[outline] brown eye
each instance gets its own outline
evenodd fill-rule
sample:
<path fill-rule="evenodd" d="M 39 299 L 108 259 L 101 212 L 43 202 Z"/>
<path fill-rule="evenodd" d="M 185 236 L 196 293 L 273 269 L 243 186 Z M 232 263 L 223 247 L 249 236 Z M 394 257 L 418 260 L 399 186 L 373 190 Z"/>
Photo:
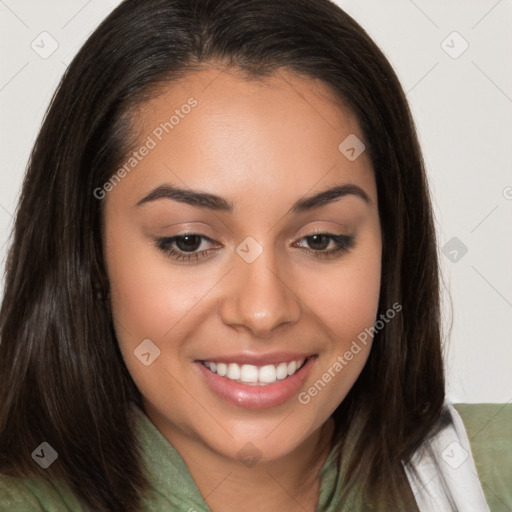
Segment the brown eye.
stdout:
<path fill-rule="evenodd" d="M 328 235 L 324 234 L 320 234 L 318 235 L 314 235 L 306 237 L 308 244 L 312 249 L 316 250 L 323 251 L 327 249 L 331 241 L 331 239 Z"/>
<path fill-rule="evenodd" d="M 187 252 L 193 252 L 197 250 L 201 244 L 201 237 L 198 235 L 188 235 L 184 236 L 176 237 L 175 242 L 178 249 Z"/>
<path fill-rule="evenodd" d="M 315 257 L 323 257 L 328 258 L 347 251 L 354 247 L 355 236 L 351 235 L 339 235 L 328 233 L 317 233 L 302 238 L 301 240 L 305 240 L 310 249 L 312 250 Z M 334 243 L 334 247 L 328 251 L 327 249 L 332 241 Z"/>
<path fill-rule="evenodd" d="M 212 252 L 212 249 L 200 250 L 199 249 L 202 245 L 203 241 L 214 243 L 210 238 L 204 235 L 194 233 L 192 234 L 177 235 L 172 237 L 167 237 L 155 239 L 155 244 L 159 250 L 176 260 L 184 260 L 188 261 L 195 260 L 206 257 Z"/>

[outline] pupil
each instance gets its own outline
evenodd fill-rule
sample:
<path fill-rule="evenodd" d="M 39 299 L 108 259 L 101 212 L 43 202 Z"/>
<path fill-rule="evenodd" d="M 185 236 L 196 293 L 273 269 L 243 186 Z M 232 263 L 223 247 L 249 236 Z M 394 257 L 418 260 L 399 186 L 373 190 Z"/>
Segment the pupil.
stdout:
<path fill-rule="evenodd" d="M 191 251 L 197 250 L 198 246 L 200 245 L 200 241 L 198 235 L 191 235 L 187 236 L 184 236 L 176 240 L 176 243 L 179 249 L 185 251 Z"/>

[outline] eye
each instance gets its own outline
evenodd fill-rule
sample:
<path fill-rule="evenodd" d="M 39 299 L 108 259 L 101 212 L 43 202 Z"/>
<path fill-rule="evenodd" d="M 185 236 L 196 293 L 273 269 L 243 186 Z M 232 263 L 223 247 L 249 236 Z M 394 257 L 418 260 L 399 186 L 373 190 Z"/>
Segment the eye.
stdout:
<path fill-rule="evenodd" d="M 215 245 L 214 241 L 205 235 L 194 233 L 154 239 L 157 248 L 176 261 L 196 261 L 207 257 L 216 249 L 207 249 L 199 250 L 203 245 L 203 241 L 209 242 Z M 348 251 L 354 246 L 355 238 L 353 235 L 339 235 L 331 233 L 315 233 L 302 238 L 301 241 L 306 241 L 314 257 L 327 258 L 335 258 Z M 327 250 L 331 244 L 335 245 L 331 249 Z M 299 242 L 297 246 L 302 247 Z"/>
<path fill-rule="evenodd" d="M 341 256 L 341 254 L 348 251 L 354 247 L 355 236 L 351 235 L 339 235 L 331 233 L 317 233 L 306 236 L 301 239 L 307 242 L 309 246 L 313 249 L 312 253 L 314 257 L 327 258 L 331 258 Z M 334 247 L 326 251 L 332 241 Z"/>
<path fill-rule="evenodd" d="M 201 247 L 204 240 L 213 243 L 213 240 L 204 235 L 193 233 L 191 234 L 178 235 L 171 237 L 159 238 L 155 240 L 156 246 L 167 255 L 178 261 L 188 261 L 201 259 L 206 257 L 213 251 L 212 249 L 195 252 Z"/>

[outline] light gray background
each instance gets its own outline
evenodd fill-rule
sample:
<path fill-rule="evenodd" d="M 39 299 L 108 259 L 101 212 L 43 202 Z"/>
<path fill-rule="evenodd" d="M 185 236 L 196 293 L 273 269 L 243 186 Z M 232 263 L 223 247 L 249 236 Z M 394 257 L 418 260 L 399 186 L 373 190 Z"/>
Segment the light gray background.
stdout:
<path fill-rule="evenodd" d="M 449 1 L 433 0 L 337 0 L 339 4 L 367 30 L 388 57 L 398 74 L 413 110 L 424 153 L 433 196 L 439 240 L 439 254 L 446 286 L 443 292 L 444 325 L 446 334 L 453 317 L 453 325 L 447 347 L 448 398 L 456 402 L 512 402 L 512 269 L 512 176 L 510 170 L 512 159 L 512 37 L 512 0 Z M 50 99 L 66 67 L 87 37 L 119 1 L 113 0 L 0 0 L 1 65 L 0 70 L 0 259 L 4 262 L 15 208 L 28 156 Z M 42 58 L 30 45 L 37 46 L 40 53 L 51 50 L 52 38 L 59 46 L 48 58 Z M 39 35 L 46 30 L 51 36 Z M 463 255 L 462 244 L 468 248 Z"/>

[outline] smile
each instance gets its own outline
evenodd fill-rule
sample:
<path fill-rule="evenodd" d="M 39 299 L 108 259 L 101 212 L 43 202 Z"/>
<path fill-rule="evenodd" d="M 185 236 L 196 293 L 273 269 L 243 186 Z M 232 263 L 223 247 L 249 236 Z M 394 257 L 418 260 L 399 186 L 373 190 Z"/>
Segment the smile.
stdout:
<path fill-rule="evenodd" d="M 295 374 L 306 362 L 307 357 L 299 360 L 288 362 L 284 362 L 277 364 L 269 364 L 262 366 L 258 366 L 250 364 L 225 363 L 210 361 L 203 361 L 202 364 L 212 372 L 221 377 L 225 377 L 233 381 L 249 385 L 255 385 L 264 386 L 274 383 L 278 380 L 283 380 Z"/>
<path fill-rule="evenodd" d="M 263 409 L 275 407 L 288 403 L 294 404 L 293 397 L 299 393 L 316 363 L 317 355 L 306 357 L 302 354 L 279 356 L 275 354 L 271 356 L 259 357 L 232 357 L 219 361 L 213 358 L 197 360 L 193 364 L 202 377 L 202 381 L 206 386 L 217 398 L 239 407 L 251 409 Z M 252 365 L 249 361 L 256 363 Z"/>

